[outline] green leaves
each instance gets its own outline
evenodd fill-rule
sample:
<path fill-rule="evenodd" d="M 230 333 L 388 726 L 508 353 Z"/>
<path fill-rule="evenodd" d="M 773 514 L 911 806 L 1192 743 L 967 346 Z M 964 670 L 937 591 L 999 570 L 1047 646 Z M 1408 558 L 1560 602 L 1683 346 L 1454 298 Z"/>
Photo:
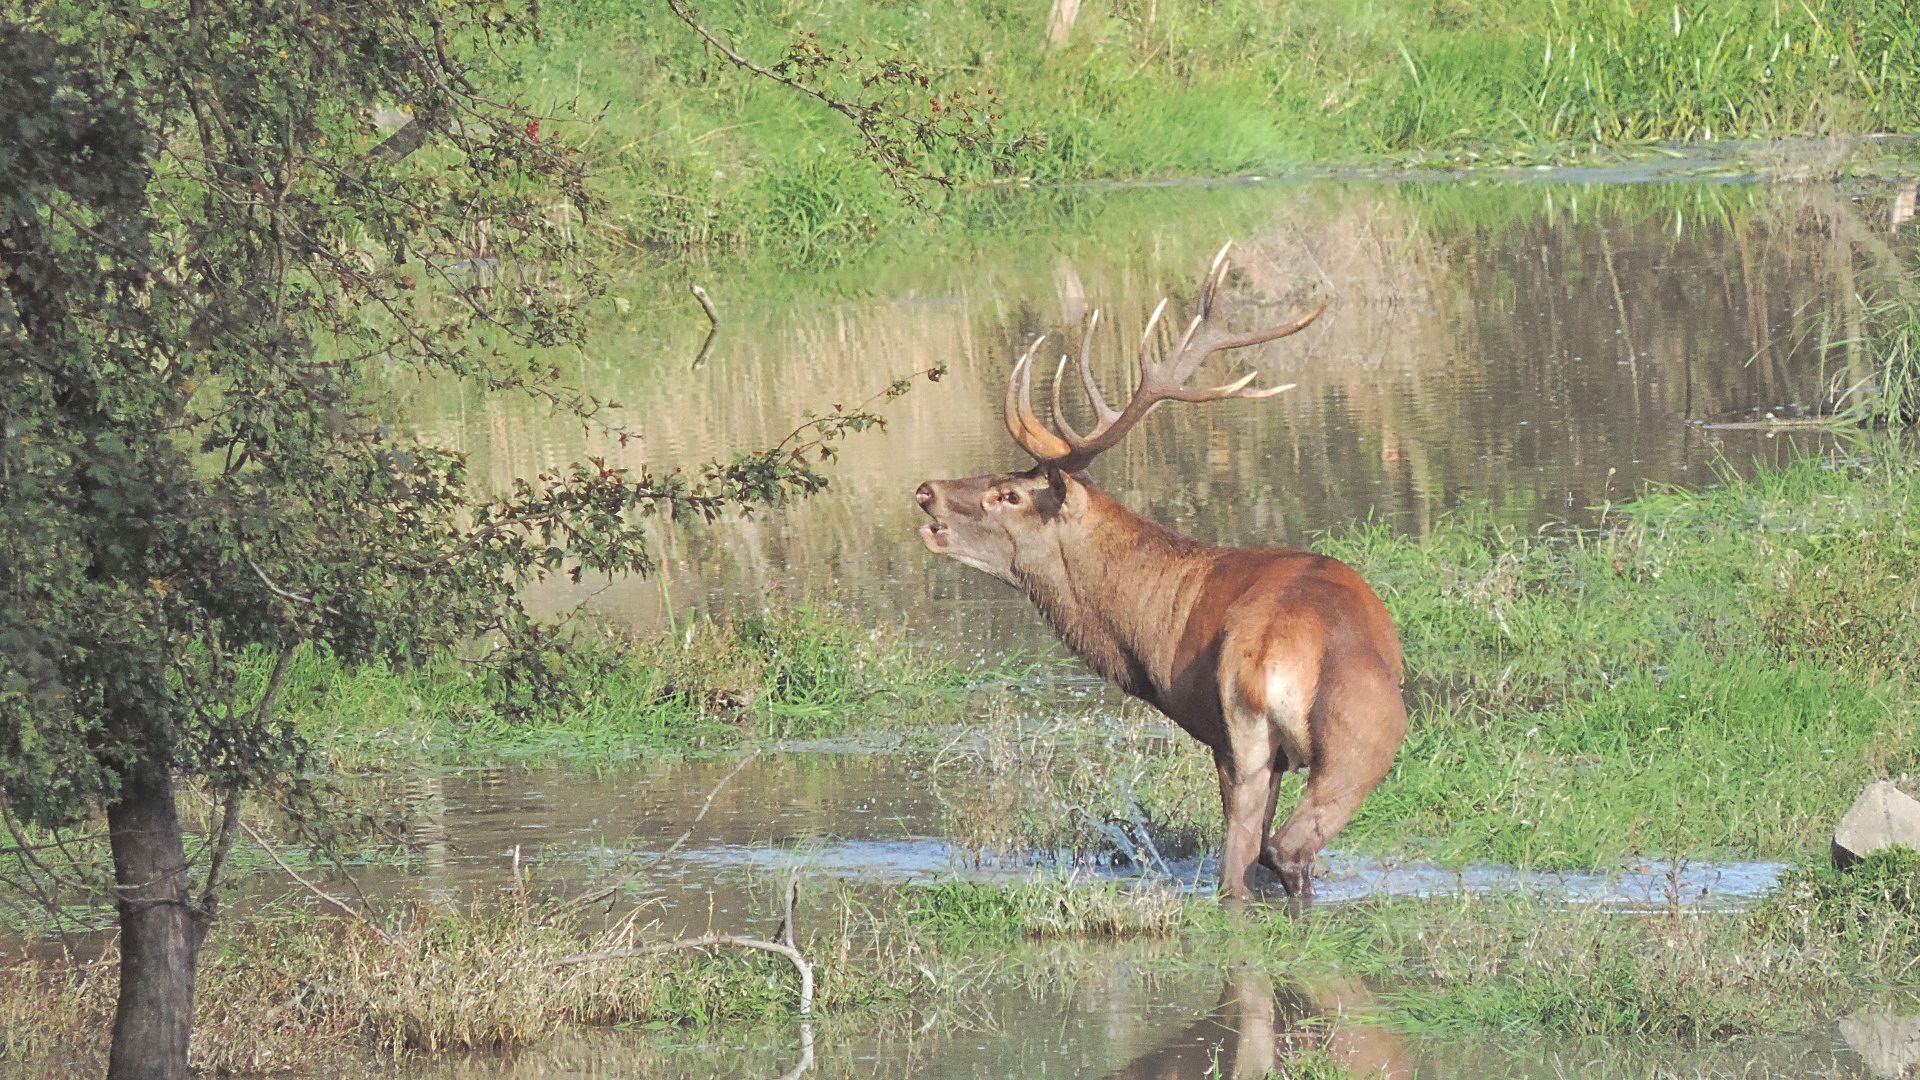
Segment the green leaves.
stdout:
<path fill-rule="evenodd" d="M 393 429 L 397 407 L 381 390 L 409 380 L 461 380 L 480 392 L 527 395 L 624 443 L 631 436 L 612 403 L 566 381 L 540 348 L 580 342 L 585 311 L 603 287 L 579 240 L 598 207 L 566 123 L 533 114 L 499 90 L 515 83 L 498 42 L 529 31 L 522 8 L 493 0 L 165 6 L 135 0 L 39 4 L 32 27 L 0 27 L 0 552 L 0 795 L 15 812 L 47 825 L 74 821 L 111 797 L 127 767 L 157 763 L 231 787 L 263 784 L 301 768 L 303 748 L 272 710 L 273 689 L 241 680 L 242 657 L 310 645 L 342 661 L 413 664 L 458 648 L 477 656 L 508 717 L 534 717 L 568 700 L 582 682 L 567 636 L 522 608 L 519 588 L 539 576 L 651 574 L 654 520 L 700 521 L 808 496 L 827 486 L 821 467 L 844 436 L 880 423 L 871 407 L 904 391 L 902 379 L 866 405 L 809 418 L 777 446 L 685 470 L 631 472 L 589 459 L 496 493 L 476 486 L 460 453 Z"/>

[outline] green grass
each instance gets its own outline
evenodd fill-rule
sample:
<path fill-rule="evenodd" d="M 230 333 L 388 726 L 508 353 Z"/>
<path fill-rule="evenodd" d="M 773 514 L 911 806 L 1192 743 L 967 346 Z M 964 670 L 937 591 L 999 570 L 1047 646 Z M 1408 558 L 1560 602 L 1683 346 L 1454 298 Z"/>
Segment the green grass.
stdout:
<path fill-rule="evenodd" d="M 1652 493 L 1614 510 L 1599 532 L 1539 535 L 1503 529 L 1460 513 L 1423 538 L 1396 537 L 1382 526 L 1326 537 L 1319 548 L 1359 566 L 1393 610 L 1406 648 L 1411 731 L 1394 769 L 1336 843 L 1341 849 L 1462 864 L 1487 861 L 1539 868 L 1606 868 L 1645 858 L 1798 858 L 1824 849 L 1826 832 L 1867 780 L 1920 772 L 1920 692 L 1911 658 L 1920 654 L 1920 466 L 1893 453 L 1843 462 L 1811 460 L 1697 492 Z M 1060 744 L 1054 731 L 1006 724 L 978 755 L 953 766 L 975 777 L 979 798 L 958 800 L 952 827 L 960 842 L 979 848 L 1070 847 L 1108 851 L 1145 828 L 1170 853 L 1214 844 L 1220 823 L 1212 764 L 1191 741 L 1147 723 L 1100 729 L 1066 719 L 1083 741 Z"/>
<path fill-rule="evenodd" d="M 514 759 L 611 761 L 666 751 L 718 750 L 756 739 L 828 736 L 935 715 L 973 684 L 1000 678 L 1018 667 L 1017 660 L 996 671 L 976 671 L 934 657 L 895 639 L 876 636 L 843 617 L 804 609 L 693 625 L 687 632 L 637 642 L 618 639 L 585 642 L 576 677 L 583 681 L 578 705 L 539 720 L 511 720 L 496 707 L 477 671 L 455 659 L 414 671 L 343 666 L 327 657 L 303 653 L 291 672 L 282 708 L 339 769 Z"/>
<path fill-rule="evenodd" d="M 992 172 L 982 163 L 928 147 L 929 161 L 970 185 L 1020 179 L 1044 183 L 1224 175 L 1306 162 L 1532 161 L 1661 141 L 1915 130 L 1920 114 L 1920 33 L 1913 4 L 1847 0 L 1814 5 L 1758 0 L 1692 5 L 1595 0 L 1475 4 L 1457 0 L 1395 0 L 1391 3 L 1162 0 L 1087 7 L 1068 47 L 1050 51 L 1043 42 L 1047 5 L 824 2 L 803 7 L 754 1 L 705 5 L 705 23 L 763 64 L 778 60 L 799 31 L 813 32 L 831 48 L 847 42 L 866 60 L 909 55 L 932 75 L 929 99 L 963 86 L 994 88 L 1007 133 L 1043 136 Z M 546 34 L 524 54 L 539 103 L 591 118 L 574 131 L 601 172 L 611 207 L 603 226 L 619 243 L 647 247 L 755 247 L 813 265 L 906 226 L 910 216 L 873 169 L 853 159 L 858 143 L 843 119 L 794 93 L 719 62 L 661 6 L 568 0 L 545 7 Z M 831 75 L 836 93 L 858 94 L 858 72 Z"/>
<path fill-rule="evenodd" d="M 1846 875 L 1822 867 L 1794 870 L 1776 894 L 1749 913 L 1631 916 L 1582 907 L 1554 908 L 1519 897 L 1379 901 L 1323 906 L 1302 920 L 1271 907 L 1229 912 L 1204 899 L 1173 903 L 1149 890 L 1058 881 L 998 886 L 962 883 L 908 891 L 904 916 L 950 954 L 1004 947 L 1009 938 L 1108 937 L 1117 933 L 1178 938 L 1182 947 L 1167 953 L 1172 964 L 1231 957 L 1301 982 L 1337 975 L 1364 977 L 1381 999 L 1380 1021 L 1403 1030 L 1428 1033 L 1501 1032 L 1698 1043 L 1739 1035 L 1806 1030 L 1823 1018 L 1920 981 L 1919 852 L 1897 848 L 1874 856 Z"/>

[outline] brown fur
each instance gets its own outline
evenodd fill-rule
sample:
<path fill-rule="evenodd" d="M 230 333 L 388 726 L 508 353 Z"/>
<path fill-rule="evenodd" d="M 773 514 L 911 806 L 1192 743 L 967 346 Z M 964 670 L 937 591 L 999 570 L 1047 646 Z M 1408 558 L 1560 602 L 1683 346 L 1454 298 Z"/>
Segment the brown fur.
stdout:
<path fill-rule="evenodd" d="M 1268 866 L 1299 905 L 1311 903 L 1313 858 L 1385 775 L 1406 731 L 1400 642 L 1384 606 L 1355 570 L 1329 557 L 1296 550 L 1223 548 L 1193 540 L 1134 513 L 1078 475 L 1042 467 L 1028 472 L 926 482 L 915 497 L 933 520 L 920 531 L 929 549 L 961 560 L 1024 590 L 1062 640 L 1095 671 L 1156 708 L 1212 751 L 1218 772 L 1226 835 L 1222 860 L 1222 891 L 1232 899 L 1252 896 L 1255 864 Z M 1270 832 L 1281 776 L 1295 767 L 1309 773 L 1304 796 L 1279 830 Z"/>

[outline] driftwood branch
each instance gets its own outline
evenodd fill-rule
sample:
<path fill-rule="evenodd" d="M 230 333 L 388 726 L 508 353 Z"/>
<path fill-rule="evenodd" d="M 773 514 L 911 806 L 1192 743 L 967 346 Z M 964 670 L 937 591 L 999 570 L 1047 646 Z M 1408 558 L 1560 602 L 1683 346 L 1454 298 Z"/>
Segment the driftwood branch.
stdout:
<path fill-rule="evenodd" d="M 720 320 L 718 311 L 710 296 L 704 288 L 697 284 L 691 284 L 690 290 L 702 307 L 710 323 L 710 329 L 698 353 L 691 366 L 694 371 L 700 369 L 707 361 L 720 331 Z"/>
<path fill-rule="evenodd" d="M 814 967 L 799 949 L 787 944 L 745 935 L 709 933 L 700 936 L 635 948 L 571 955 L 554 961 L 553 966 L 566 966 L 652 956 L 685 951 L 707 951 L 719 948 L 736 948 L 768 952 L 784 957 L 792 963 L 800 978 L 798 1013 L 802 1018 L 810 1018 L 814 991 Z"/>

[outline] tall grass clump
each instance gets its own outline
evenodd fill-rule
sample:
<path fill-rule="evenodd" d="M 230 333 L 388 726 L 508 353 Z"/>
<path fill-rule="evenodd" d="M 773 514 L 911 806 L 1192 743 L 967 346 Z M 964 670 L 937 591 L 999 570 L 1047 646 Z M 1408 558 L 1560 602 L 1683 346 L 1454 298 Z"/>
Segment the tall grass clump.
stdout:
<path fill-rule="evenodd" d="M 639 1025 L 687 1027 L 791 1017 L 796 1009 L 795 971 L 787 961 L 761 953 L 689 950 L 581 964 L 568 958 L 642 943 L 624 926 L 603 933 L 586 930 L 582 912 L 570 905 L 519 899 L 468 910 L 417 909 L 384 931 L 364 922 L 299 915 L 265 915 L 229 922 L 211 937 L 201 965 L 193 1052 L 198 1069 L 214 1074 L 326 1070 L 326 1065 L 450 1053 L 510 1051 L 576 1029 Z M 0 1015 L 13 1021 L 0 1036 L 0 1062 L 46 1062 L 51 1054 L 84 1062 L 99 1052 L 112 1019 L 116 979 L 104 964 L 34 961 L 0 970 Z M 908 959 L 918 948 L 910 936 L 880 934 L 850 914 L 798 942 L 817 968 L 815 1009 L 826 1015 L 898 1008 L 927 992 L 932 972 Z"/>
<path fill-rule="evenodd" d="M 1847 389 L 1844 417 L 1860 422 L 1899 428 L 1920 423 L 1920 295 L 1910 275 L 1910 265 L 1886 267 L 1866 284 L 1852 301 L 1860 307 L 1854 331 L 1829 346 L 1832 350 L 1864 356 L 1865 366 L 1872 373 L 1862 386 Z"/>
<path fill-rule="evenodd" d="M 1910 985 L 1920 981 L 1920 850 L 1896 846 L 1871 854 L 1844 871 L 1818 863 L 1795 869 L 1755 911 L 1751 921 L 1756 934 L 1785 950 L 1827 946 L 1845 949 L 1859 957 L 1883 984 Z"/>

